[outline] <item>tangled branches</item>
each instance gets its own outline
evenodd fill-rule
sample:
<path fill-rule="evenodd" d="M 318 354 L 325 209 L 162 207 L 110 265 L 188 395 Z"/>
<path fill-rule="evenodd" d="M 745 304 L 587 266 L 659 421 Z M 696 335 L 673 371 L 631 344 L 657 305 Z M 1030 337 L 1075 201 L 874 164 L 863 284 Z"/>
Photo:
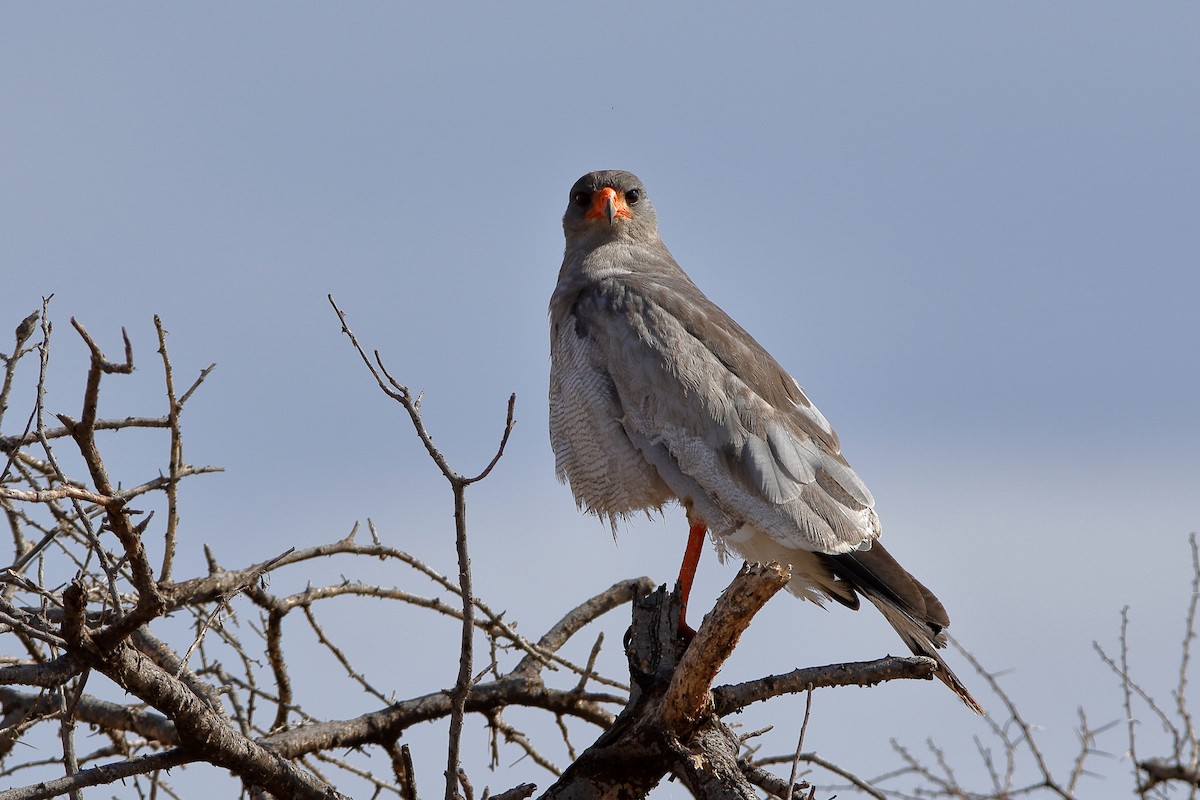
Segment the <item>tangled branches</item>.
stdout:
<path fill-rule="evenodd" d="M 131 780 L 144 791 L 172 792 L 165 770 L 200 761 L 236 774 L 249 792 L 284 797 L 339 797 L 325 771 L 334 767 L 367 784 L 373 793 L 412 794 L 413 769 L 406 749 L 397 742 L 405 729 L 424 721 L 473 710 L 501 722 L 503 707 L 524 705 L 606 726 L 624 698 L 623 688 L 556 654 L 578 629 L 645 590 L 644 581 L 624 581 L 581 605 L 537 642 L 527 640 L 486 604 L 409 554 L 384 544 L 370 525 L 370 542 L 360 542 L 357 528 L 340 541 L 302 550 L 289 550 L 261 563 L 226 569 L 210 551 L 206 574 L 180 579 L 174 576 L 180 482 L 218 469 L 190 466 L 184 459 L 181 419 L 188 400 L 213 368 L 204 369 L 183 394 L 177 394 L 162 325 L 155 319 L 168 409 L 161 417 L 100 418 L 97 413 L 104 378 L 131 373 L 135 365 L 130 339 L 123 335 L 123 359 L 111 361 L 82 324 L 71 321 L 91 356 L 79 419 L 60 414 L 53 425 L 43 403 L 53 329 L 44 308 L 19 325 L 11 355 L 5 355 L 0 412 L 8 410 L 19 364 L 34 358 L 39 371 L 34 409 L 23 432 L 0 438 L 3 467 L 0 500 L 15 545 L 0 597 L 0 634 L 8 644 L 0 666 L 0 750 L 8 783 L 29 772 L 28 786 L 0 793 L 5 798 L 51 797 L 118 780 Z M 331 599 L 357 597 L 407 603 L 460 620 L 495 648 L 520 654 L 518 667 L 487 682 L 460 681 L 457 690 L 396 701 L 392 691 L 372 685 L 324 630 L 313 609 Z M 283 622 L 296 611 L 360 689 L 378 702 L 376 711 L 350 719 L 316 719 L 294 693 Z M 283 596 L 270 592 L 266 579 L 324 560 L 347 557 L 398 562 L 432 580 L 440 597 L 346 579 Z M 169 439 L 166 472 L 123 489 L 104 458 L 111 434 L 131 428 L 162 429 Z M 13 759 L 14 747 L 56 727 L 62 756 L 42 761 Z M 377 748 L 393 772 L 385 776 L 335 754 L 347 748 Z M 547 670 L 575 673 L 577 679 L 569 689 L 549 688 L 541 678 Z M 236 620 L 249 614 L 258 616 L 257 641 L 246 641 Z M 182 640 L 167 621 L 171 615 L 192 617 L 192 632 Z M 86 478 L 66 473 L 64 448 L 82 463 Z M 59 777 L 44 778 L 51 764 L 59 764 Z M 152 556 L 154 534 L 161 534 L 161 548 Z M 165 505 L 164 521 L 151 508 Z"/>
<path fill-rule="evenodd" d="M 514 426 L 514 398 L 510 398 L 498 444 L 479 474 L 467 476 L 452 468 L 424 427 L 419 399 L 362 347 L 335 305 L 342 328 L 383 393 L 398 403 L 454 496 L 456 575 L 446 576 L 386 540 L 371 522 L 325 544 L 275 553 L 257 563 L 228 565 L 207 545 L 203 564 L 179 555 L 181 484 L 220 469 L 188 464 L 184 451 L 183 414 L 214 366 L 203 369 L 179 392 L 161 321 L 154 319 L 165 409 L 160 416 L 100 416 L 101 389 L 135 370 L 134 347 L 125 333 L 115 360 L 79 322 L 71 323 L 89 358 L 79 414 L 50 413 L 45 400 L 54 330 L 45 305 L 16 327 L 11 353 L 0 355 L 0 503 L 13 545 L 0 576 L 0 779 L 0 800 L 80 795 L 85 787 L 122 782 L 139 796 L 181 797 L 191 792 L 177 783 L 180 768 L 215 769 L 234 775 L 246 797 L 313 798 L 397 796 L 412 800 L 442 779 L 446 800 L 472 799 L 477 793 L 459 758 L 464 721 L 476 715 L 491 733 L 494 751 L 504 746 L 542 766 L 552 778 L 543 798 L 641 796 L 669 776 L 701 798 L 815 797 L 815 788 L 798 780 L 797 764 L 807 764 L 845 783 L 839 793 L 878 797 L 1076 797 L 1101 732 L 1080 715 L 1078 758 L 1061 777 L 1049 768 L 1029 725 L 992 675 L 976 664 L 1009 715 L 1002 725 L 989 720 L 997 747 L 978 745 L 992 786 L 968 792 L 931 742 L 932 764 L 897 744 L 904 768 L 869 781 L 802 749 L 782 756 L 761 757 L 749 743 L 758 732 L 736 735 L 723 719 L 755 703 L 825 687 L 933 677 L 933 663 L 916 657 L 800 669 L 732 685 L 713 685 L 718 671 L 757 612 L 789 579 L 778 565 L 750 565 L 735 578 L 689 643 L 678 639 L 678 598 L 644 578 L 625 579 L 569 610 L 537 637 L 528 637 L 472 589 L 466 510 L 468 489 L 497 467 Z M 371 676 L 324 613 L 335 601 L 411 607 L 459 630 L 458 669 L 434 691 L 413 692 L 397 669 L 385 684 Z M 1122 681 L 1127 719 L 1146 709 L 1174 738 L 1167 758 L 1139 758 L 1133 721 L 1128 728 L 1138 795 L 1149 798 L 1171 785 L 1197 786 L 1198 743 L 1186 699 L 1200 578 L 1200 560 L 1192 541 L 1194 577 L 1173 708 L 1161 705 L 1131 677 L 1123 615 L 1119 656 L 1100 655 Z M 296 678 L 314 646 L 329 656 L 366 710 L 332 717 Z M 583 629 L 629 604 L 633 622 L 624 644 L 628 675 L 604 675 L 598 667 L 603 634 L 572 659 Z M 162 436 L 162 455 L 131 480 L 116 434 L 140 428 Z M 404 737 L 416 726 L 436 719 L 447 725 L 444 767 L 416 763 Z M 544 734 L 529 735 L 505 716 L 510 709 L 529 709 L 558 730 L 568 762 L 560 767 Z M 380 561 L 409 578 L 394 586 L 354 577 Z M 20 374 L 33 389 L 28 415 L 12 421 Z M 1023 750 L 1034 759 L 1034 779 L 1018 779 L 1017 756 Z M 595 742 L 577 752 L 572 731 L 591 726 Z M 917 790 L 884 789 L 899 774 L 919 780 Z M 494 797 L 522 798 L 536 791 L 527 783 Z M 321 564 L 340 564 L 339 578 L 322 581 Z M 296 591 L 272 591 L 272 583 L 304 586 Z M 767 770 L 782 764 L 784 778 Z"/>
<path fill-rule="evenodd" d="M 424 428 L 418 399 L 389 374 L 378 355 L 369 359 L 334 306 L 351 340 L 383 391 L 403 406 L 428 454 L 453 489 L 459 574 L 454 581 L 382 540 L 373 525 L 321 546 L 288 550 L 258 563 L 226 568 L 208 547 L 204 574 L 178 578 L 179 485 L 219 468 L 189 465 L 184 456 L 182 419 L 188 402 L 214 367 L 206 367 L 179 393 L 162 323 L 155 319 L 166 407 L 162 416 L 102 418 L 98 412 L 102 386 L 134 371 L 134 347 L 123 332 L 121 359 L 112 360 L 82 324 L 71 320 L 90 357 L 80 416 L 48 413 L 44 397 L 54 331 L 45 304 L 17 327 L 0 388 L 0 431 L 4 430 L 19 367 L 32 362 L 37 370 L 35 399 L 22 431 L 0 437 L 0 502 L 14 543 L 11 563 L 0 575 L 0 636 L 6 644 L 0 659 L 0 753 L 7 782 L 25 784 L 0 793 L 2 799 L 78 796 L 84 787 L 124 781 L 142 794 L 181 796 L 166 771 L 186 765 L 206 764 L 226 770 L 242 782 L 244 795 L 305 798 L 342 797 L 347 781 L 373 795 L 416 797 L 417 770 L 402 735 L 413 726 L 434 719 L 449 719 L 445 797 L 473 797 L 474 789 L 459 762 L 458 743 L 465 714 L 480 714 L 494 733 L 559 777 L 549 796 L 576 796 L 582 785 L 604 793 L 628 777 L 612 767 L 613 754 L 637 752 L 640 793 L 674 773 L 702 796 L 715 795 L 703 785 L 737 785 L 749 797 L 751 781 L 788 795 L 797 788 L 746 761 L 720 717 L 761 699 L 814 686 L 931 676 L 930 665 L 917 658 L 799 672 L 733 687 L 710 687 L 716 671 L 755 612 L 788 578 L 777 566 L 741 574 L 687 651 L 668 622 L 672 599 L 643 578 L 622 581 L 571 610 L 534 642 L 517 633 L 515 626 L 472 593 L 466 530 L 466 490 L 497 465 L 514 424 L 512 397 L 500 444 L 480 474 L 466 478 L 451 468 Z M 378 686 L 321 623 L 317 609 L 335 598 L 372 599 L 411 605 L 458 621 L 462 629 L 459 672 L 448 689 L 396 700 L 397 687 Z M 285 645 L 285 620 L 298 616 L 375 709 L 349 718 L 332 719 L 310 714 L 293 683 L 297 655 Z M 629 653 L 636 680 L 631 694 L 626 682 L 597 673 L 598 638 L 586 663 L 574 663 L 559 652 L 586 625 L 633 600 L 638 610 Z M 345 558 L 399 563 L 434 585 L 433 595 L 346 578 L 281 595 L 271 591 L 268 577 L 312 573 L 316 563 Z M 563 772 L 503 716 L 510 706 L 539 709 L 560 722 L 571 717 L 596 727 L 602 738 Z M 132 484 L 109 471 L 115 433 L 135 427 L 162 431 L 166 439 L 166 469 Z M 14 758 L 18 744 L 56 740 L 59 755 L 38 760 Z M 694 770 L 696 752 L 725 754 L 708 773 Z M 489 668 L 477 672 L 473 649 L 480 638 L 493 656 Z M 534 787 L 523 785 L 508 796 L 528 796 Z M 184 631 L 171 618 L 192 620 Z"/>

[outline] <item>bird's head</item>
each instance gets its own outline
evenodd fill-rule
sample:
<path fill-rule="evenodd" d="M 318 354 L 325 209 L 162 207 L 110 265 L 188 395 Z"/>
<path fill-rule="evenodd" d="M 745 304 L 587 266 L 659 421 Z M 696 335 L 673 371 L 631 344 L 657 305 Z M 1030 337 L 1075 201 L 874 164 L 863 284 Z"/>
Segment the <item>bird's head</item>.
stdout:
<path fill-rule="evenodd" d="M 563 218 L 564 230 L 568 238 L 599 242 L 627 238 L 654 239 L 657 235 L 657 226 L 655 213 L 640 179 L 632 173 L 619 170 L 604 170 L 590 173 L 580 178 L 571 188 L 568 205 Z"/>

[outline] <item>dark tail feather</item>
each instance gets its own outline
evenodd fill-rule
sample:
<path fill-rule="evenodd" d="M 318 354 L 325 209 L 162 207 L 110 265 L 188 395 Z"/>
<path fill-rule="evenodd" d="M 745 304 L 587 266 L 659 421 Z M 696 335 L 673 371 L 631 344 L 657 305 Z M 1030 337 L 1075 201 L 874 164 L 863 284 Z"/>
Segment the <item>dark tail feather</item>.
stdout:
<path fill-rule="evenodd" d="M 900 566 L 879 543 L 875 542 L 869 550 L 840 555 L 823 557 L 838 579 L 847 583 L 876 606 L 914 654 L 930 658 L 937 663 L 936 676 L 961 698 L 968 707 L 980 714 L 986 713 L 936 651 L 946 646 L 946 639 L 943 629 L 949 625 L 948 614 L 933 593 Z"/>

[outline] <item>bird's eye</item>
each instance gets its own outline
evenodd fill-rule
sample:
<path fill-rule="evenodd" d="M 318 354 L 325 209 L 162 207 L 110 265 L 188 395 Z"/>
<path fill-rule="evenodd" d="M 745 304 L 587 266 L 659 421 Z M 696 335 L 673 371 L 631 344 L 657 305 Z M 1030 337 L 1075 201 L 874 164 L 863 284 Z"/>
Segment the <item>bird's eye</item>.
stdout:
<path fill-rule="evenodd" d="M 625 199 L 627 204 L 631 206 L 636 204 L 640 199 L 640 190 L 636 189 L 632 189 L 625 192 Z"/>
<path fill-rule="evenodd" d="M 590 204 L 590 197 L 589 193 L 582 191 L 577 191 L 572 194 L 571 201 L 576 207 L 587 208 Z"/>

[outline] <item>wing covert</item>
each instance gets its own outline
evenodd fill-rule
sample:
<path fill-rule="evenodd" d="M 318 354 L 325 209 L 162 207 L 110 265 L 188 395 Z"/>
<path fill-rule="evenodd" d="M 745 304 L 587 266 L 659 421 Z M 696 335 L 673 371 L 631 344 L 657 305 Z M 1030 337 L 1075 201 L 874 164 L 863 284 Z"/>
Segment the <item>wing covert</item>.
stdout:
<path fill-rule="evenodd" d="M 680 499 L 697 504 L 716 534 L 729 534 L 749 520 L 786 546 L 830 553 L 848 552 L 866 546 L 880 533 L 871 495 L 841 455 L 832 429 L 787 373 L 748 335 L 688 282 L 669 285 L 637 275 L 603 281 L 578 301 L 575 310 L 605 362 L 621 407 L 620 423 L 635 441 L 645 441 L 642 452 Z M 710 323 L 706 326 L 688 325 L 703 310 Z M 737 373 L 728 364 L 753 362 L 754 368 Z M 704 303 L 707 309 L 688 308 Z"/>

